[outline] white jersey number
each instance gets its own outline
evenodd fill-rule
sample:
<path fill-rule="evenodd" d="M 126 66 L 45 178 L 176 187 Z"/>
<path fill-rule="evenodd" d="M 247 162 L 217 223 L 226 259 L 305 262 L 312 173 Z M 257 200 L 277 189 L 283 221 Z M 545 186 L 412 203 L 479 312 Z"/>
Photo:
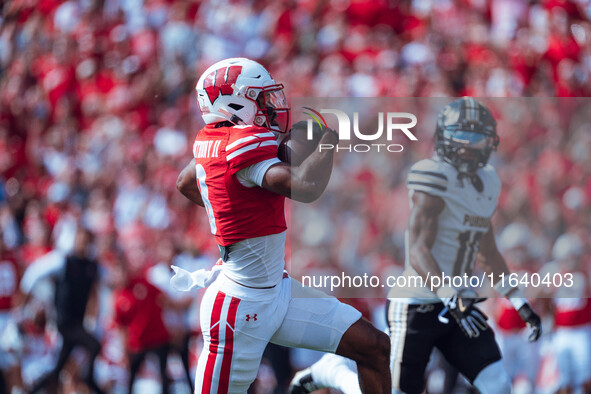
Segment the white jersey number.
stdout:
<path fill-rule="evenodd" d="M 199 187 L 202 199 L 208 216 L 210 227 L 211 233 L 215 235 L 217 228 L 213 211 L 213 209 L 209 200 L 208 192 L 208 188 L 206 184 L 206 175 L 204 167 L 200 164 L 196 164 L 196 173 Z"/>
<path fill-rule="evenodd" d="M 454 263 L 453 275 L 462 275 L 471 272 L 476 254 L 478 252 L 479 242 L 484 233 L 477 231 L 465 231 L 458 235 L 459 246 Z"/>

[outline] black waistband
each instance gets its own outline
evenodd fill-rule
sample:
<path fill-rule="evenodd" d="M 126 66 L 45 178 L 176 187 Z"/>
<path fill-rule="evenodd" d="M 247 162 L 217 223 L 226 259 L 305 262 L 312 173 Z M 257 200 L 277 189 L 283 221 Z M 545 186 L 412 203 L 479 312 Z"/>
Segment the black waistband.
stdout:
<path fill-rule="evenodd" d="M 226 262 L 228 259 L 230 251 L 230 246 L 224 246 L 218 245 L 218 250 L 219 248 L 221 258 L 223 262 Z"/>

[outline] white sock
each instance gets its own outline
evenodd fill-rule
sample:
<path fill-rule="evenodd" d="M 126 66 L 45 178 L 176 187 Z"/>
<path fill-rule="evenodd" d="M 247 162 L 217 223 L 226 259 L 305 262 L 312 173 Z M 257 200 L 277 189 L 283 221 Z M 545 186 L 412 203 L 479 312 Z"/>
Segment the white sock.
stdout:
<path fill-rule="evenodd" d="M 356 365 L 352 360 L 333 354 L 326 354 L 317 362 L 310 367 L 312 377 L 316 385 L 320 388 L 334 388 L 339 390 L 346 394 L 361 394 L 357 373 Z"/>

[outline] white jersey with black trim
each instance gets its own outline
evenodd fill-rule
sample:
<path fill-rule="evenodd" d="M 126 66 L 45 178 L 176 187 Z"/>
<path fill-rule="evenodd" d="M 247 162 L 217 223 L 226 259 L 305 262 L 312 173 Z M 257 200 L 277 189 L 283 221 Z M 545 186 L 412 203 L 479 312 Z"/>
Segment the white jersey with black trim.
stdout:
<path fill-rule="evenodd" d="M 430 158 L 414 163 L 407 176 L 407 185 L 412 208 L 412 195 L 418 191 L 442 198 L 446 205 L 439 216 L 437 235 L 431 250 L 432 255 L 443 273 L 449 277 L 471 274 L 477 254 L 480 238 L 487 232 L 490 225 L 490 218 L 496 209 L 500 188 L 500 181 L 495 170 L 490 164 L 477 170 L 477 174 L 482 182 L 483 186 L 482 192 L 478 192 L 467 177 L 458 180 L 458 171 L 452 165 L 437 158 Z M 420 282 L 415 280 L 419 275 L 410 264 L 409 255 L 409 236 L 407 231 L 405 235 L 405 244 L 406 252 L 405 265 L 406 287 L 396 287 L 391 289 L 388 296 L 410 303 L 430 303 L 440 301 L 427 287 L 419 286 Z"/>

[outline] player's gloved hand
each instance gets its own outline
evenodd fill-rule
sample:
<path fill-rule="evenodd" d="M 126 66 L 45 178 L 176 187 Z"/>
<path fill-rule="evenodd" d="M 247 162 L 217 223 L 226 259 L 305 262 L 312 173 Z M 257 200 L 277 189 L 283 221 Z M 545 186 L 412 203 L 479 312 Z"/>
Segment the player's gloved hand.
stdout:
<path fill-rule="evenodd" d="M 530 334 L 528 338 L 529 342 L 534 342 L 538 340 L 542 333 L 541 319 L 533 310 L 529 304 L 527 302 L 517 310 L 521 318 L 528 326 L 530 330 Z"/>
<path fill-rule="evenodd" d="M 483 299 L 479 298 L 476 292 L 470 289 L 465 289 L 457 290 L 450 288 L 440 288 L 437 294 L 441 298 L 449 313 L 454 319 L 464 334 L 469 338 L 476 338 L 483 332 L 489 328 L 487 323 L 488 317 L 474 305 Z"/>

